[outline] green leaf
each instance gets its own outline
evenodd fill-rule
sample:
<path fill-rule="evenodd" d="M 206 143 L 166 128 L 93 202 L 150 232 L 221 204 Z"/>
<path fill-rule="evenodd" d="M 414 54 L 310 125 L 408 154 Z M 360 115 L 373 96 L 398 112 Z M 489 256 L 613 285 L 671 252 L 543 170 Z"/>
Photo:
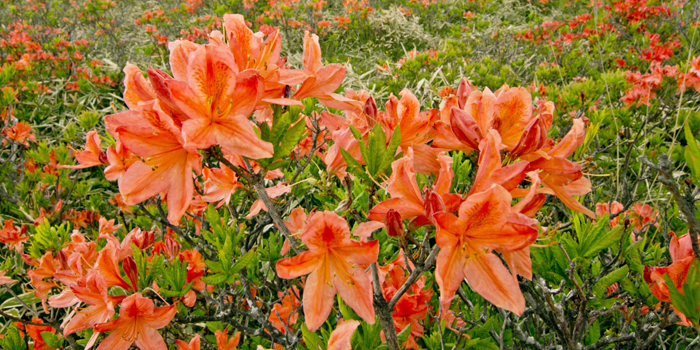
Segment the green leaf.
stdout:
<path fill-rule="evenodd" d="M 217 331 L 223 331 L 224 329 L 223 323 L 220 321 L 209 321 L 211 322 L 206 322 L 207 328 L 207 329 L 213 333 L 214 333 Z"/>
<path fill-rule="evenodd" d="M 59 339 L 56 334 L 49 332 L 41 332 L 41 336 L 44 341 L 49 348 L 58 348 L 62 346 L 63 340 L 64 339 Z"/>
<path fill-rule="evenodd" d="M 688 146 L 685 151 L 685 157 L 694 179 L 697 181 L 700 180 L 700 148 L 697 141 L 694 137 L 690 128 L 688 121 L 686 120 L 684 127 L 685 136 Z"/>
<path fill-rule="evenodd" d="M 410 324 L 406 327 L 397 335 L 399 344 L 402 344 L 407 341 L 409 336 L 411 333 L 411 326 Z"/>
<path fill-rule="evenodd" d="M 589 345 L 596 343 L 600 338 L 601 335 L 600 324 L 599 320 L 597 320 L 589 327 L 588 332 L 586 336 L 586 344 Z"/>
<path fill-rule="evenodd" d="M 305 120 L 300 120 L 283 134 L 279 144 L 274 144 L 275 147 L 273 156 L 270 161 L 273 161 L 286 156 L 290 154 L 299 141 L 305 137 L 306 125 Z"/>
<path fill-rule="evenodd" d="M 388 177 L 391 173 L 391 166 L 394 160 L 401 155 L 396 155 L 396 153 L 401 141 L 401 133 L 400 126 L 397 125 L 392 135 L 391 139 L 386 147 L 386 149 L 382 154 L 381 161 L 378 168 L 377 175 L 384 174 Z"/>
<path fill-rule="evenodd" d="M 700 322 L 700 311 L 698 310 L 700 307 L 700 261 L 695 260 L 690 265 L 687 275 L 686 283 L 683 284 L 683 289 L 684 293 L 680 292 L 675 285 L 668 274 L 663 275 L 664 280 L 669 290 L 672 304 L 675 307 L 687 317 L 694 325 L 698 325 Z"/>
<path fill-rule="evenodd" d="M 599 218 L 594 226 L 587 229 L 582 229 L 578 234 L 580 242 L 580 255 L 587 258 L 594 258 L 600 251 L 611 247 L 615 244 L 618 243 L 624 230 L 622 226 L 617 226 L 611 230 L 608 229 L 608 215 L 606 214 Z"/>
<path fill-rule="evenodd" d="M 272 127 L 270 131 L 270 142 L 275 146 L 277 146 L 283 135 L 287 130 L 291 123 L 290 116 L 289 112 L 282 113 L 280 106 L 273 106 L 273 120 Z"/>
<path fill-rule="evenodd" d="M 247 252 L 242 256 L 238 259 L 238 260 L 231 268 L 230 274 L 231 273 L 236 273 L 247 267 L 254 259 L 255 257 L 255 251 L 252 250 Z"/>
<path fill-rule="evenodd" d="M 380 166 L 383 161 L 384 153 L 386 150 L 386 135 L 379 123 L 377 123 L 370 132 L 368 136 L 367 146 L 368 152 L 367 156 L 364 158 L 367 168 L 368 173 L 375 179 Z"/>
<path fill-rule="evenodd" d="M 307 346 L 308 350 L 326 350 L 326 344 L 322 340 L 315 332 L 311 332 L 306 326 L 305 324 L 302 324 L 301 331 L 302 329 L 302 335 L 303 339 Z"/>
<path fill-rule="evenodd" d="M 341 153 L 347 164 L 348 164 L 347 168 L 349 172 L 359 177 L 368 182 L 371 182 L 371 180 L 365 172 L 363 168 L 347 151 L 342 148 L 340 148 Z"/>
<path fill-rule="evenodd" d="M 629 267 L 625 265 L 611 272 L 600 279 L 594 286 L 594 290 L 596 297 L 600 298 L 604 298 L 606 296 L 607 292 L 606 288 L 621 280 L 626 277 L 629 272 Z"/>
<path fill-rule="evenodd" d="M 21 301 L 30 306 L 42 301 L 36 297 L 33 292 L 27 292 L 17 296 Z M 3 302 L 0 306 L 0 309 L 5 309 L 17 307 L 22 305 L 22 303 L 14 297 L 13 297 Z"/>
<path fill-rule="evenodd" d="M 207 284 L 213 285 L 217 285 L 225 281 L 228 277 L 228 274 L 218 273 L 216 274 L 202 277 L 201 280 Z"/>
<path fill-rule="evenodd" d="M 20 334 L 19 330 L 13 323 L 9 323 L 8 331 L 5 334 L 4 338 L 0 339 L 0 343 L 4 349 L 9 350 L 25 350 L 25 344 L 23 338 Z"/>

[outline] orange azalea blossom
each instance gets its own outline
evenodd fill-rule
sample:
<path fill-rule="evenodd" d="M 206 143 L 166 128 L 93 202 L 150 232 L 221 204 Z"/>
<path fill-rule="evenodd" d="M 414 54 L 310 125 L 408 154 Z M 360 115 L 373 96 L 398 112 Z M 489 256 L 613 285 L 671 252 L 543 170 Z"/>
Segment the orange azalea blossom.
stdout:
<path fill-rule="evenodd" d="M 415 342 L 416 337 L 422 336 L 424 329 L 420 321 L 425 318 L 428 310 L 428 306 L 433 294 L 433 290 L 422 290 L 425 286 L 426 276 L 421 276 L 398 301 L 394 308 L 392 315 L 396 332 L 399 333 L 409 325 L 411 326 L 411 332 L 407 339 L 402 345 L 405 349 L 418 349 L 421 347 Z M 408 279 L 404 261 L 403 252 L 400 252 L 396 260 L 384 268 L 387 270 L 382 285 L 382 291 L 385 299 L 388 301 L 392 299 L 396 293 Z"/>
<path fill-rule="evenodd" d="M 295 234 L 301 234 L 306 224 L 307 216 L 303 208 L 297 207 L 291 211 L 289 217 L 289 221 L 284 221 L 285 225 L 289 229 L 290 233 Z M 291 247 L 289 240 L 285 239 L 282 247 L 280 253 L 281 255 L 285 255 L 290 251 Z"/>
<path fill-rule="evenodd" d="M 166 84 L 176 105 L 189 118 L 181 124 L 186 147 L 206 148 L 216 143 L 228 151 L 253 159 L 268 158 L 272 156 L 273 150 L 272 144 L 259 139 L 248 117 L 255 109 L 262 96 L 263 90 L 263 81 L 255 70 L 239 71 L 229 50 L 222 46 L 204 45 L 188 54 L 186 81 L 167 80 Z"/>
<path fill-rule="evenodd" d="M 0 271 L 0 285 L 9 284 L 11 284 L 17 282 L 17 281 L 10 278 L 11 277 L 6 276 L 7 271 Z"/>
<path fill-rule="evenodd" d="M 526 176 L 525 171 L 529 163 L 526 161 L 520 161 L 503 167 L 501 158 L 502 140 L 500 136 L 496 130 L 490 129 L 486 134 L 479 144 L 478 148 L 480 151 L 478 161 L 478 168 L 474 183 L 468 194 L 472 194 L 486 190 L 495 184 L 502 186 L 510 192 L 514 190 Z"/>
<path fill-rule="evenodd" d="M 525 174 L 530 178 L 531 182 L 530 189 L 525 196 L 517 204 L 512 207 L 513 212 L 522 214 L 530 218 L 534 217 L 539 210 L 544 204 L 546 200 L 546 194 L 538 193 L 541 180 L 536 172 L 529 172 Z M 510 269 L 512 275 L 515 277 L 519 275 L 529 280 L 532 280 L 532 262 L 530 256 L 530 246 L 517 250 L 506 250 L 498 249 L 503 258 Z M 513 190 L 511 194 L 517 191 Z"/>
<path fill-rule="evenodd" d="M 686 279 L 689 267 L 694 259 L 692 249 L 692 245 L 689 233 L 678 238 L 674 232 L 669 232 L 672 236 L 669 248 L 672 264 L 666 267 L 657 267 L 645 266 L 644 271 L 644 280 L 648 283 L 651 290 L 654 295 L 659 301 L 666 302 L 671 302 L 669 290 L 662 276 L 667 273 L 678 289 L 682 293 L 682 286 Z"/>
<path fill-rule="evenodd" d="M 19 122 L 12 126 L 2 131 L 6 138 L 15 142 L 21 144 L 25 146 L 29 146 L 29 141 L 36 142 L 36 137 L 34 134 L 30 125 L 24 122 Z M 7 145 L 7 140 L 3 139 L 3 145 Z"/>
<path fill-rule="evenodd" d="M 273 308 L 268 319 L 274 327 L 282 333 L 284 333 L 294 325 L 298 318 L 298 314 L 296 311 L 300 304 L 297 296 L 299 295 L 297 288 L 294 286 L 288 290 L 288 293 L 278 292 L 278 296 L 282 298 L 282 303 L 277 303 L 273 305 Z"/>
<path fill-rule="evenodd" d="M 302 83 L 310 74 L 303 70 L 284 68 L 287 60 L 280 56 L 282 42 L 278 27 L 266 31 L 254 33 L 247 25 L 243 16 L 238 14 L 227 14 L 223 16 L 228 42 L 224 44 L 223 35 L 217 31 L 212 32 L 210 36 L 210 44 L 228 46 L 233 56 L 239 71 L 254 70 L 264 79 L 264 91 L 261 102 L 265 105 L 272 103 L 285 105 L 298 104 L 300 102 L 287 98 L 281 98 L 284 94 L 287 85 L 291 86 Z"/>
<path fill-rule="evenodd" d="M 33 340 L 34 344 L 33 350 L 48 350 L 55 349 L 48 346 L 41 335 L 44 332 L 55 333 L 56 331 L 53 327 L 48 325 L 44 326 L 32 325 L 25 325 L 20 322 L 15 322 L 15 326 L 16 326 L 21 330 L 26 330 L 28 336 Z M 37 318 L 32 318 L 32 322 L 37 323 L 44 323 L 43 319 Z"/>
<path fill-rule="evenodd" d="M 203 168 L 204 188 L 204 194 L 202 197 L 203 202 L 212 203 L 218 202 L 217 208 L 225 204 L 228 205 L 233 194 L 236 190 L 244 186 L 239 182 L 235 172 L 223 164 L 220 164 L 220 168 Z"/>
<path fill-rule="evenodd" d="M 432 148 L 426 144 L 434 138 L 434 133 L 433 126 L 440 116 L 435 108 L 425 112 L 420 111 L 421 105 L 417 98 L 407 88 L 400 92 L 401 99 L 391 96 L 385 106 L 386 110 L 378 119 L 387 134 L 387 139 L 389 139 L 398 125 L 400 127 L 401 137 L 400 149 L 404 154 L 408 152 L 408 148 L 412 148 L 414 153 L 414 158 L 415 168 L 419 173 L 428 174 L 437 174 L 440 168 L 437 158 L 442 149 Z"/>
<path fill-rule="evenodd" d="M 100 137 L 95 130 L 90 130 L 86 136 L 86 141 L 85 150 L 77 153 L 75 153 L 75 157 L 79 164 L 77 165 L 60 165 L 59 168 L 80 169 L 100 165 L 109 165 L 107 154 L 101 150 L 101 141 Z"/>
<path fill-rule="evenodd" d="M 473 149 L 456 137 L 452 130 L 450 121 L 452 108 L 464 109 L 467 99 L 474 89 L 474 87 L 466 78 L 462 78 L 459 86 L 454 95 L 446 95 L 441 102 L 439 112 L 439 120 L 434 124 L 435 136 L 432 145 L 433 147 L 456 150 L 461 150 L 466 153 L 472 151 Z"/>
<path fill-rule="evenodd" d="M 197 334 L 191 339 L 192 340 L 188 343 L 182 340 L 176 340 L 176 343 L 178 347 L 178 350 L 200 350 L 201 343 L 200 336 L 201 335 Z"/>
<path fill-rule="evenodd" d="M 309 75 L 303 82 L 292 98 L 299 100 L 310 97 L 316 97 L 325 107 L 347 110 L 362 109 L 362 103 L 335 93 L 334 92 L 341 84 L 345 76 L 346 68 L 340 64 L 331 64 L 324 66 L 322 62 L 321 51 L 317 35 L 306 31 L 304 39 L 303 60 L 304 71 Z"/>
<path fill-rule="evenodd" d="M 166 326 L 172 319 L 177 311 L 175 305 L 154 308 L 154 302 L 138 293 L 129 296 L 124 299 L 121 305 L 119 313 L 120 317 L 105 323 L 96 325 L 94 329 L 98 332 L 112 331 L 100 344 L 97 350 L 126 350 L 134 343 L 142 350 L 167 350 L 167 346 L 162 337 L 157 330 Z"/>
<path fill-rule="evenodd" d="M 370 324 L 374 323 L 375 315 L 372 303 L 372 294 L 369 277 L 365 273 L 366 267 L 377 260 L 379 251 L 378 241 L 360 242 L 350 238 L 350 230 L 346 220 L 331 211 L 325 211 L 311 214 L 299 238 L 310 249 L 293 257 L 283 259 L 277 262 L 277 273 L 281 278 L 290 279 L 308 274 L 303 290 L 303 305 L 306 325 L 313 332 L 324 323 L 331 311 L 336 293 L 361 317 Z"/>
<path fill-rule="evenodd" d="M 343 320 L 338 323 L 335 330 L 332 331 L 329 338 L 327 350 L 352 350 L 351 345 L 351 339 L 353 334 L 357 328 L 360 324 L 360 322 L 353 320 Z"/>
<path fill-rule="evenodd" d="M 644 204 L 634 203 L 632 212 L 628 214 L 633 228 L 634 233 L 638 234 L 644 229 L 646 225 L 652 225 L 657 228 L 661 225 L 657 222 L 658 218 L 658 211 L 653 209 L 650 205 Z"/>
<path fill-rule="evenodd" d="M 15 249 L 20 255 L 23 251 L 22 243 L 30 239 L 27 235 L 27 228 L 23 224 L 20 229 L 13 225 L 13 219 L 8 219 L 4 221 L 4 227 L 0 229 L 0 242 L 8 245 L 10 250 Z"/>
<path fill-rule="evenodd" d="M 77 299 L 91 306 L 83 309 L 77 309 L 75 314 L 64 328 L 64 336 L 87 329 L 92 328 L 98 324 L 106 322 L 110 320 L 114 314 L 114 306 L 123 300 L 125 296 L 113 297 L 108 294 L 108 288 L 104 279 L 97 270 L 93 269 L 88 275 L 78 280 L 76 284 L 70 286 Z M 97 339 L 99 332 L 95 332 L 85 347 L 91 347 Z"/>
<path fill-rule="evenodd" d="M 265 189 L 270 199 L 279 197 L 287 193 L 290 193 L 292 186 L 290 185 L 286 185 L 283 183 L 279 183 L 274 186 Z M 261 199 L 257 199 L 251 206 L 250 213 L 245 218 L 250 219 L 255 216 L 258 215 L 261 210 L 267 212 L 267 208 L 264 203 Z"/>
<path fill-rule="evenodd" d="M 678 238 L 674 232 L 669 232 L 672 237 L 669 245 L 669 249 L 672 261 L 671 265 L 664 267 L 657 267 L 645 266 L 643 276 L 649 287 L 652 293 L 659 301 L 671 303 L 670 291 L 663 277 L 666 273 L 680 293 L 683 293 L 683 285 L 686 281 L 689 268 L 694 259 L 692 248 L 692 243 L 690 237 L 690 232 Z M 674 311 L 681 319 L 680 325 L 691 326 L 691 324 L 683 313 L 673 307 Z"/>
<path fill-rule="evenodd" d="M 390 210 L 394 210 L 400 214 L 402 220 L 416 218 L 411 222 L 411 227 L 418 227 L 428 224 L 434 223 L 433 215 L 440 212 L 454 213 L 461 203 L 461 195 L 449 193 L 454 174 L 451 167 L 452 158 L 442 153 L 437 158 L 440 165 L 440 171 L 432 187 L 424 191 L 425 195 L 421 194 L 416 179 L 412 149 L 408 147 L 406 156 L 392 163 L 392 174 L 387 183 L 387 191 L 391 195 L 391 199 L 383 201 L 370 210 L 369 219 L 386 223 L 387 214 Z"/>
<path fill-rule="evenodd" d="M 132 164 L 138 160 L 134 154 L 124 147 L 122 143 L 118 141 L 116 146 L 110 145 L 107 150 L 107 159 L 109 164 L 104 171 L 106 180 L 115 181 L 120 180 L 123 175 Z M 121 194 L 117 195 L 121 198 Z"/>
<path fill-rule="evenodd" d="M 585 195 L 591 191 L 591 181 L 582 174 L 581 165 L 567 159 L 585 140 L 585 122 L 583 118 L 573 119 L 573 125 L 571 129 L 559 143 L 553 146 L 546 146 L 539 150 L 537 154 L 523 158 L 531 162 L 526 171 L 541 170 L 540 177 L 547 193 L 553 194 L 558 198 L 570 209 L 584 214 L 595 220 L 595 213 L 581 204 L 573 197 Z"/>
<path fill-rule="evenodd" d="M 120 270 L 118 264 L 118 259 L 117 252 L 114 248 L 107 246 L 102 250 L 100 251 L 95 268 L 99 270 L 105 281 L 108 287 L 114 286 L 118 286 L 128 291 L 133 291 L 136 289 L 127 283 L 120 274 Z"/>
<path fill-rule="evenodd" d="M 171 223 L 177 224 L 189 205 L 194 191 L 193 171 L 200 173 L 201 157 L 194 149 L 186 149 L 177 121 L 164 112 L 157 101 L 139 102 L 137 111 L 131 110 L 108 116 L 105 119 L 108 129 L 112 129 L 112 135 L 116 135 L 126 147 L 140 158 L 125 171 L 119 183 L 119 189 L 127 205 L 135 205 L 160 193 L 165 193 L 168 210 L 168 218 Z"/>
<path fill-rule="evenodd" d="M 620 213 L 624 208 L 624 205 L 616 201 L 609 203 L 597 203 L 595 212 L 596 216 L 600 217 L 606 214 L 612 215 L 615 214 L 620 214 L 610 221 L 609 224 L 611 228 L 615 227 L 619 222 L 621 215 L 624 220 L 624 213 L 621 214 Z"/>
<path fill-rule="evenodd" d="M 52 252 L 46 252 L 39 261 L 39 263 L 34 270 L 27 270 L 27 274 L 31 281 L 31 285 L 34 289 L 33 293 L 37 298 L 41 300 L 44 311 L 48 313 L 47 298 L 51 289 L 59 286 L 52 280 L 59 266 L 58 262 L 53 257 Z M 48 279 L 51 281 L 44 281 L 44 279 Z"/>
<path fill-rule="evenodd" d="M 229 338 L 227 334 L 228 330 L 228 327 L 222 331 L 218 330 L 215 332 L 215 336 L 217 344 L 219 350 L 234 350 L 238 345 L 240 341 L 241 336 L 241 332 L 236 332 L 233 337 Z"/>
<path fill-rule="evenodd" d="M 449 309 L 449 304 L 462 281 L 466 278 L 473 290 L 495 305 L 518 314 L 524 311 L 525 301 L 516 280 L 492 250 L 507 251 L 520 250 L 532 244 L 538 235 L 537 222 L 520 213 L 512 212 L 511 205 L 512 197 L 501 185 L 493 185 L 490 189 L 469 196 L 459 209 L 459 217 L 449 213 L 434 214 L 437 225 L 436 242 L 441 248 L 436 263 L 436 279 L 441 291 L 440 303 L 445 310 Z"/>
<path fill-rule="evenodd" d="M 58 267 L 54 274 L 54 278 L 65 286 L 71 286 L 92 269 L 98 255 L 96 251 L 96 242 L 87 242 L 84 237 L 76 231 L 71 236 L 71 241 L 58 253 Z M 80 302 L 71 288 L 64 288 L 60 294 L 54 295 L 49 298 L 49 305 L 55 308 L 62 308 L 72 306 Z"/>
<path fill-rule="evenodd" d="M 443 111 L 442 114 L 450 113 L 450 123 L 454 136 L 472 149 L 476 149 L 480 141 L 492 127 L 496 129 L 502 137 L 502 141 L 507 151 L 513 151 L 517 146 L 521 138 L 526 135 L 524 131 L 530 122 L 538 117 L 533 115 L 532 96 L 526 88 L 510 88 L 506 84 L 494 93 L 488 87 L 483 91 L 473 90 L 468 96 L 467 100 L 462 103 L 448 103 L 443 106 L 447 108 L 452 108 L 448 111 Z"/>

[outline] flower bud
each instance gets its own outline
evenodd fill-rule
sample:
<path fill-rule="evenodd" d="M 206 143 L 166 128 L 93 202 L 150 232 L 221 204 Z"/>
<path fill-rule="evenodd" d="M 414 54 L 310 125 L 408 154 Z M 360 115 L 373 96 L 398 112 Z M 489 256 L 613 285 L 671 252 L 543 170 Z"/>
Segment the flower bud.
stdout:
<path fill-rule="evenodd" d="M 166 234 L 164 240 L 164 254 L 169 260 L 173 260 L 179 255 L 181 247 L 179 242 L 170 234 Z"/>
<path fill-rule="evenodd" d="M 452 108 L 450 114 L 450 122 L 452 131 L 459 141 L 474 149 L 478 149 L 479 143 L 483 136 L 478 125 L 469 113 L 463 110 L 455 108 Z"/>
<path fill-rule="evenodd" d="M 389 209 L 384 220 L 384 224 L 385 224 L 388 235 L 392 237 L 398 237 L 403 236 L 404 230 L 404 226 L 399 213 L 394 209 Z"/>
<path fill-rule="evenodd" d="M 469 96 L 473 91 L 473 87 L 469 81 L 465 78 L 462 78 L 456 94 L 458 98 L 458 104 L 460 108 L 464 108 L 464 107 Z"/>
<path fill-rule="evenodd" d="M 644 266 L 643 277 L 646 283 L 651 283 L 653 282 L 651 279 L 651 275 L 654 269 L 655 268 L 653 268 L 649 266 Z"/>
<path fill-rule="evenodd" d="M 365 103 L 363 110 L 363 112 L 367 121 L 367 125 L 370 127 L 374 126 L 376 122 L 377 118 L 377 111 L 378 111 L 376 103 L 373 97 L 370 96 Z"/>
<path fill-rule="evenodd" d="M 532 120 L 528 124 L 524 129 L 519 141 L 515 148 L 511 151 L 511 155 L 515 158 L 532 153 L 543 147 L 547 140 L 547 127 L 544 120 L 538 116 Z"/>
<path fill-rule="evenodd" d="M 138 270 L 135 261 L 131 257 L 127 257 L 122 261 L 122 266 L 125 272 L 131 283 L 132 287 L 134 291 L 138 290 Z"/>
<path fill-rule="evenodd" d="M 425 195 L 424 208 L 427 217 L 432 221 L 433 219 L 433 215 L 437 213 L 444 212 L 446 209 L 445 205 L 440 195 L 436 192 L 432 190 L 428 189 Z"/>

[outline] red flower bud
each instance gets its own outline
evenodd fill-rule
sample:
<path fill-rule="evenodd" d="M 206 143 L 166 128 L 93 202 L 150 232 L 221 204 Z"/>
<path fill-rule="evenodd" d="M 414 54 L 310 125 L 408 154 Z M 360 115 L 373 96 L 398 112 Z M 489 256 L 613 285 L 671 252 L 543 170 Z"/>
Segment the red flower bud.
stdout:
<path fill-rule="evenodd" d="M 643 277 L 646 283 L 651 283 L 653 282 L 651 279 L 651 275 L 654 269 L 653 267 L 648 266 L 644 266 Z"/>
<path fill-rule="evenodd" d="M 365 103 L 363 110 L 366 120 L 367 120 L 367 124 L 369 127 L 373 127 L 377 120 L 377 111 L 378 111 L 376 103 L 373 97 L 370 96 Z"/>
<path fill-rule="evenodd" d="M 138 270 L 135 261 L 131 257 L 127 257 L 122 261 L 122 266 L 127 276 L 131 282 L 132 287 L 134 291 L 138 290 Z"/>
<path fill-rule="evenodd" d="M 452 131 L 459 141 L 474 149 L 478 149 L 479 143 L 483 136 L 478 125 L 469 113 L 463 110 L 452 107 L 450 115 L 450 122 Z"/>
<path fill-rule="evenodd" d="M 426 215 L 429 220 L 433 221 L 433 215 L 437 213 L 444 212 L 446 208 L 444 203 L 440 195 L 436 192 L 430 189 L 428 189 L 425 195 L 424 207 Z"/>
<path fill-rule="evenodd" d="M 461 109 L 463 109 L 469 96 L 473 91 L 473 87 L 469 81 L 465 78 L 462 78 L 456 94 L 458 98 L 458 104 Z"/>
<path fill-rule="evenodd" d="M 166 234 L 164 241 L 164 254 L 169 260 L 173 260 L 179 255 L 181 247 L 179 243 L 171 234 Z"/>
<path fill-rule="evenodd" d="M 404 230 L 404 226 L 401 217 L 400 213 L 394 209 L 389 209 L 384 220 L 384 224 L 385 224 L 388 236 L 395 237 L 403 236 Z"/>
<path fill-rule="evenodd" d="M 547 140 L 547 134 L 548 128 L 543 119 L 539 116 L 531 120 L 524 129 L 520 139 L 518 143 L 511 153 L 514 158 L 518 158 L 520 156 L 532 153 L 544 146 Z"/>

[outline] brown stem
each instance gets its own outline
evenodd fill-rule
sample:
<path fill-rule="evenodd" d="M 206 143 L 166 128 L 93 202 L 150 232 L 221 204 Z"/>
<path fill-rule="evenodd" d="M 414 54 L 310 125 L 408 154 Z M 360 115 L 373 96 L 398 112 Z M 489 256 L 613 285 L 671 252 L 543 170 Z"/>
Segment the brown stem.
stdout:
<path fill-rule="evenodd" d="M 378 270 L 376 262 L 371 264 L 370 268 L 372 273 L 374 296 L 374 302 L 375 310 L 379 319 L 380 324 L 384 332 L 387 344 L 388 350 L 400 350 L 401 348 L 398 341 L 398 337 L 396 331 L 393 320 L 392 309 L 384 297 L 381 288 L 379 281 Z"/>
<path fill-rule="evenodd" d="M 246 158 L 244 161 L 249 171 L 246 171 L 240 167 L 233 164 L 224 157 L 220 152 L 212 151 L 211 156 L 231 169 L 240 177 L 245 179 L 250 184 L 252 184 L 258 196 L 264 203 L 268 213 L 277 227 L 289 241 L 292 249 L 297 253 L 299 253 L 306 250 L 306 249 L 301 243 L 288 229 L 278 212 L 274 202 L 269 198 L 264 185 L 264 175 L 261 173 L 252 173 L 252 167 L 250 167 Z"/>
<path fill-rule="evenodd" d="M 307 249 L 301 243 L 289 230 L 278 212 L 274 202 L 269 197 L 266 191 L 263 181 L 264 178 L 262 174 L 254 174 L 251 178 L 254 188 L 258 196 L 264 203 L 268 213 L 277 227 L 289 241 L 291 247 L 297 254 Z"/>
<path fill-rule="evenodd" d="M 659 172 L 659 181 L 670 191 L 680 210 L 686 218 L 689 228 L 690 237 L 692 244 L 693 251 L 695 259 L 700 259 L 700 247 L 698 241 L 698 236 L 700 233 L 700 222 L 695 218 L 694 213 L 695 208 L 693 202 L 687 199 L 681 194 L 680 190 L 674 180 L 672 174 L 672 170 L 670 165 L 670 161 L 666 155 L 663 154 L 659 156 L 659 163 L 656 165 L 645 157 L 641 157 L 642 163 Z"/>

